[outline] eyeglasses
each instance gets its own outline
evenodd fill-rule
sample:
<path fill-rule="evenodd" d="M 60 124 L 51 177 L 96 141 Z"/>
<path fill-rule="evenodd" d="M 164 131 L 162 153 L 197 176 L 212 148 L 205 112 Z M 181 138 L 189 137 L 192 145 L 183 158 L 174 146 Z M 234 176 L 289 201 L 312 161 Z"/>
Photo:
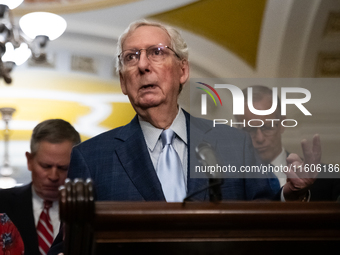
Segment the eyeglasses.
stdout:
<path fill-rule="evenodd" d="M 128 66 L 128 67 L 136 65 L 139 61 L 142 50 L 145 50 L 147 58 L 152 62 L 155 63 L 159 63 L 163 61 L 173 52 L 179 59 L 181 59 L 177 53 L 172 49 L 168 46 L 160 44 L 156 45 L 152 45 L 146 49 L 138 49 L 140 50 L 133 49 L 129 49 L 121 52 L 119 56 L 118 57 L 121 65 L 124 66 Z"/>
<path fill-rule="evenodd" d="M 265 136 L 271 136 L 275 134 L 277 130 L 278 125 L 277 123 L 273 126 L 267 126 L 263 125 L 262 127 L 244 127 L 243 130 L 247 132 L 252 136 L 250 137 L 255 137 L 257 133 L 257 129 L 260 129 L 262 134 Z"/>

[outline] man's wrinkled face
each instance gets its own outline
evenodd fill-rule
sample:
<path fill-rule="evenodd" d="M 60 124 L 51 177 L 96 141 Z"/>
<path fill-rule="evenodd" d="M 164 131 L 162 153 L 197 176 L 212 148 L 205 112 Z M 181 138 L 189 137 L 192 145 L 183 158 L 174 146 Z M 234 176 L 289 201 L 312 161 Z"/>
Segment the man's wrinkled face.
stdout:
<path fill-rule="evenodd" d="M 28 168 L 32 173 L 32 180 L 33 186 L 37 194 L 42 198 L 46 200 L 54 201 L 58 199 L 58 189 L 60 185 L 63 185 L 67 175 L 73 143 L 69 141 L 65 141 L 60 143 L 50 143 L 46 141 L 43 141 L 39 143 L 38 151 L 34 154 L 27 152 L 26 153 L 27 162 Z"/>
<path fill-rule="evenodd" d="M 253 145 L 257 151 L 260 157 L 264 162 L 269 163 L 277 157 L 281 153 L 282 149 L 281 135 L 284 131 L 284 127 L 282 127 L 280 121 L 275 121 L 273 126 L 272 121 L 264 121 L 267 119 L 280 119 L 275 112 L 269 115 L 261 116 L 251 113 L 247 106 L 245 109 L 245 113 L 244 117 L 247 126 L 248 120 L 254 119 L 261 120 L 265 123 L 261 128 L 251 127 L 247 127 L 243 129 L 251 134 Z M 253 102 L 254 108 L 260 110 L 265 110 L 270 109 L 272 103 L 271 98 L 266 97 L 260 101 Z M 259 126 L 262 124 L 261 121 L 251 121 L 251 126 Z"/>
<path fill-rule="evenodd" d="M 146 51 L 142 50 L 138 63 L 133 66 L 123 66 L 120 75 L 121 87 L 124 94 L 128 95 L 131 103 L 136 110 L 141 109 L 147 109 L 151 107 L 156 107 L 161 105 L 176 106 L 179 92 L 180 84 L 184 84 L 188 77 L 188 64 L 186 60 L 180 60 L 172 51 L 162 62 L 156 63 L 149 60 L 146 55 Z M 123 44 L 122 51 L 133 49 L 135 50 L 146 49 L 151 46 L 161 44 L 171 47 L 170 38 L 166 31 L 158 27 L 152 26 L 141 26 L 127 36 Z"/>

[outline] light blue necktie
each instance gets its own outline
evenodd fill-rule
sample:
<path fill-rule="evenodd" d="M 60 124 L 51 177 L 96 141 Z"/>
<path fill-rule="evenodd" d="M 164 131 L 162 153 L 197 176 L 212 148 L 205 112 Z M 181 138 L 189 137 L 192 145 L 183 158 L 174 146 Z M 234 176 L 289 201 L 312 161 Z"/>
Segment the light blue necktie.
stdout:
<path fill-rule="evenodd" d="M 184 174 L 182 165 L 179 157 L 172 145 L 172 142 L 175 136 L 173 130 L 167 129 L 162 132 L 161 136 L 163 148 L 158 160 L 157 170 L 157 174 L 162 186 L 163 192 L 165 196 L 167 202 L 182 202 L 186 195 L 186 188 L 184 180 Z"/>

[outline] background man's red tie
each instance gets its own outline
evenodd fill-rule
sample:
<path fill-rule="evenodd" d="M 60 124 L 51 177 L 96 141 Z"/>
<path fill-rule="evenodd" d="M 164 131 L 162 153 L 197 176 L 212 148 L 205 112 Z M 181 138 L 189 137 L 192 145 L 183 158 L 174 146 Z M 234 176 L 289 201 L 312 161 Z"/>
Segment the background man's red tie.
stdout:
<path fill-rule="evenodd" d="M 50 201 L 44 201 L 44 208 L 40 216 L 39 221 L 37 226 L 37 230 L 39 246 L 40 254 L 45 255 L 46 255 L 52 243 L 54 238 L 53 233 L 53 228 L 49 214 L 49 210 L 52 206 L 52 202 Z"/>

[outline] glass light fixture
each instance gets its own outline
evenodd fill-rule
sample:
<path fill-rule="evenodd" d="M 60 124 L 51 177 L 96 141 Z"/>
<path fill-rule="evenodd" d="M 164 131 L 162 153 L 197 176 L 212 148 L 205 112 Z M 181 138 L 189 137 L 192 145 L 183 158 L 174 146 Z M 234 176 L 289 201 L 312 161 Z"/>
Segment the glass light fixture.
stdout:
<path fill-rule="evenodd" d="M 15 186 L 16 186 L 17 183 L 15 179 L 11 177 L 0 177 L 0 188 L 3 189 L 11 188 Z"/>
<path fill-rule="evenodd" d="M 60 16 L 52 13 L 44 12 L 35 12 L 24 15 L 19 22 L 20 27 L 25 34 L 32 39 L 34 39 L 38 36 L 47 36 L 49 40 L 54 40 L 63 34 L 66 29 L 67 25 L 66 21 Z"/>
<path fill-rule="evenodd" d="M 63 34 L 66 29 L 67 25 L 66 21 L 58 15 L 52 13 L 42 12 L 36 12 L 27 14 L 19 20 L 20 28 L 14 24 L 14 19 L 10 9 L 12 9 L 20 5 L 24 0 L 0 0 L 0 78 L 3 78 L 6 84 L 10 84 L 12 79 L 10 74 L 15 64 L 19 65 L 23 63 L 31 56 L 32 61 L 43 64 L 48 63 L 47 53 L 45 49 L 47 44 L 50 40 L 54 40 Z"/>
<path fill-rule="evenodd" d="M 2 61 L 5 62 L 14 62 L 14 47 L 12 43 L 8 42 L 5 45 L 5 52 L 3 56 L 2 57 Z"/>
<path fill-rule="evenodd" d="M 29 59 L 32 54 L 31 50 L 29 48 L 27 43 L 20 43 L 22 44 L 18 47 L 20 48 L 16 48 L 14 54 L 14 61 L 17 66 L 18 66 L 24 63 Z"/>
<path fill-rule="evenodd" d="M 32 54 L 31 51 L 26 43 L 21 43 L 19 47 L 15 49 L 14 48 L 12 43 L 8 42 L 7 42 L 5 46 L 6 46 L 6 51 L 2 58 L 2 61 L 5 62 L 13 62 L 18 66 L 22 64 L 26 61 L 28 60 L 28 59 L 31 55 Z"/>
<path fill-rule="evenodd" d="M 24 0 L 0 0 L 0 4 L 5 5 L 6 5 L 10 8 L 8 9 L 13 9 L 19 6 L 23 1 Z"/>

